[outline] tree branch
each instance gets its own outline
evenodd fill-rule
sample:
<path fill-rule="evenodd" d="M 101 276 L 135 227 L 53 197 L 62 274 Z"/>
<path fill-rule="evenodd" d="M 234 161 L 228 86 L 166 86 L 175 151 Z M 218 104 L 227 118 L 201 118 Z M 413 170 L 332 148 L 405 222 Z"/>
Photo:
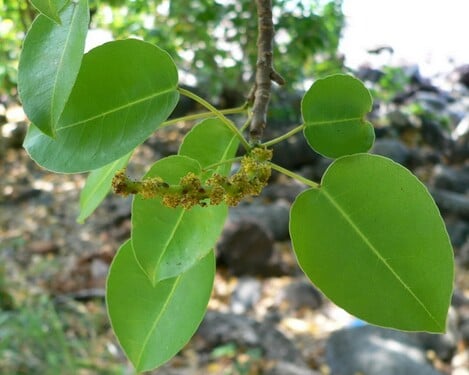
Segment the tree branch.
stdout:
<path fill-rule="evenodd" d="M 256 0 L 258 17 L 258 39 L 257 43 L 258 51 L 258 58 L 256 66 L 256 78 L 254 87 L 251 91 L 249 100 L 253 103 L 253 116 L 250 128 L 250 135 L 251 141 L 257 142 L 261 139 L 266 123 L 267 111 L 270 99 L 271 82 L 274 81 L 280 85 L 284 84 L 284 79 L 273 69 L 273 46 L 274 28 L 272 18 L 272 7 L 271 0 Z"/>

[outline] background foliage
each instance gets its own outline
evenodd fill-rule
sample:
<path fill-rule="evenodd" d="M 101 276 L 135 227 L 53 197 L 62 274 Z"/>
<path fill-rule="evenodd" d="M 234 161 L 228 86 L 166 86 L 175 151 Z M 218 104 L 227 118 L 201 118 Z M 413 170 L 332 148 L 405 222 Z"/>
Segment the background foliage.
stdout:
<path fill-rule="evenodd" d="M 226 105 L 241 101 L 251 86 L 256 59 L 257 20 L 255 16 L 255 4 L 252 0 L 229 1 L 201 0 L 129 0 L 90 0 L 91 16 L 91 28 L 110 30 L 114 38 L 119 39 L 134 36 L 155 44 L 169 52 L 182 72 L 182 80 L 204 88 L 204 94 L 229 101 Z M 274 13 L 277 31 L 276 40 L 276 64 L 280 73 L 287 79 L 287 88 L 299 87 L 306 77 L 341 70 L 341 61 L 337 54 L 337 48 L 344 20 L 341 8 L 342 0 L 321 1 L 317 0 L 274 0 Z M 0 92 L 13 92 L 16 81 L 16 69 L 22 40 L 36 13 L 34 9 L 27 0 L 0 0 Z"/>

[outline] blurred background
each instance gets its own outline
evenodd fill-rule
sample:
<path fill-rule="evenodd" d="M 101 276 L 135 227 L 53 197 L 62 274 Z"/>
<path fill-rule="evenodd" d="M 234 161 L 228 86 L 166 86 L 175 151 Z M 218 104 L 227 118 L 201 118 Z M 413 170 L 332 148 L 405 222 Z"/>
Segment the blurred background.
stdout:
<path fill-rule="evenodd" d="M 443 215 L 454 247 L 457 271 L 454 295 L 446 335 L 412 334 L 369 326 L 330 303 L 304 276 L 296 264 L 288 236 L 289 206 L 305 186 L 275 174 L 262 195 L 233 209 L 217 247 L 218 270 L 208 314 L 192 341 L 170 362 L 152 374 L 288 375 L 349 374 L 469 374 L 469 49 L 467 45 L 469 4 L 466 0 L 429 1 L 273 0 L 276 29 L 275 67 L 288 81 L 284 88 L 274 87 L 265 139 L 273 138 L 301 123 L 300 102 L 304 92 L 316 78 L 335 72 L 351 73 L 362 79 L 375 97 L 370 120 L 374 123 L 377 139 L 372 153 L 384 155 L 412 170 L 428 186 Z M 56 175 L 43 170 L 31 161 L 21 146 L 28 124 L 16 91 L 17 67 L 22 40 L 37 13 L 26 0 L 0 0 L 0 374 L 133 374 L 111 331 L 104 303 L 104 288 L 108 267 L 119 245 L 130 236 L 130 200 L 110 195 L 84 224 L 77 224 L 79 194 L 87 175 Z M 252 84 L 256 57 L 257 25 L 255 3 L 251 0 L 90 0 L 91 20 L 87 49 L 111 40 L 132 37 L 142 38 L 167 50 L 179 66 L 180 82 L 223 109 L 243 104 Z M 160 130 L 136 150 L 129 167 L 133 175 L 141 176 L 154 161 L 177 151 L 180 140 L 194 123 L 183 122 Z M 274 148 L 274 161 L 318 182 L 331 161 L 311 151 L 300 134 Z M 200 110 L 193 102 L 182 100 L 175 112 L 175 117 Z"/>

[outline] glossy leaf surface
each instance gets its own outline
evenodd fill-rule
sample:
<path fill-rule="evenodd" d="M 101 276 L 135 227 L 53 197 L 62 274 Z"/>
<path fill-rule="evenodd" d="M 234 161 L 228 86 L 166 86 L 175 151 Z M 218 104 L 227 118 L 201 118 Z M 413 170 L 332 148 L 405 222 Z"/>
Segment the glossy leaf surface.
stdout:
<path fill-rule="evenodd" d="M 193 266 L 198 260 L 206 255 L 214 245 L 222 230 L 227 213 L 227 207 L 223 205 L 202 207 L 197 206 L 187 210 L 180 208 L 169 208 L 163 205 L 160 199 L 145 199 L 137 195 L 133 200 L 132 211 L 132 246 L 137 260 L 141 267 L 153 283 L 176 276 Z M 161 159 L 153 165 L 145 177 L 160 177 L 170 184 L 178 184 L 181 177 L 190 172 L 200 175 L 201 171 L 200 163 L 187 157 L 177 155 Z"/>
<path fill-rule="evenodd" d="M 126 166 L 131 155 L 131 153 L 101 168 L 91 171 L 86 181 L 85 185 L 80 194 L 80 212 L 76 222 L 84 223 L 85 219 L 89 217 L 104 199 L 110 190 L 113 178 L 115 173 Z"/>
<path fill-rule="evenodd" d="M 453 275 L 453 263 L 452 250 L 444 224 L 437 207 L 423 184 L 405 168 L 381 156 L 358 154 L 337 159 L 326 171 L 320 188 L 307 190 L 298 196 L 291 209 L 290 233 L 299 264 L 308 277 L 335 303 L 356 316 L 377 325 L 412 331 L 443 332 L 452 291 Z"/>
<path fill-rule="evenodd" d="M 189 340 L 196 330 L 203 318 L 212 289 L 215 270 L 215 262 L 213 250 L 196 263 L 193 267 L 177 277 L 162 281 L 153 286 L 141 270 L 134 257 L 130 241 L 127 241 L 121 248 L 112 262 L 107 281 L 106 296 L 108 311 L 112 327 L 119 341 L 127 356 L 138 371 L 145 371 L 159 366 L 175 355 Z"/>
<path fill-rule="evenodd" d="M 33 23 L 25 39 L 19 64 L 18 83 L 19 92 L 25 112 L 38 129 L 50 136 L 54 136 L 57 123 L 71 92 L 79 71 L 85 44 L 89 21 L 89 12 L 87 0 L 80 0 L 76 2 L 70 2 L 60 13 L 61 25 L 44 15 L 39 15 Z"/>
<path fill-rule="evenodd" d="M 99 168 L 116 160 L 128 153 L 141 143 L 170 115 L 178 100 L 177 84 L 178 78 L 176 67 L 168 54 L 156 46 L 142 41 L 130 39 L 107 43 L 96 48 L 85 54 L 78 77 L 69 99 L 57 126 L 57 136 L 54 140 L 44 135 L 34 126 L 30 126 L 24 145 L 30 155 L 37 163 L 50 170 L 68 173 L 87 171 Z"/>
<path fill-rule="evenodd" d="M 372 99 L 370 94 L 362 82 L 352 76 L 339 74 L 316 80 L 302 100 L 301 108 L 305 126 L 304 134 L 310 146 L 319 153 L 327 157 L 336 158 L 346 155 L 368 151 L 372 147 L 374 140 L 374 130 L 372 124 L 365 120 L 365 115 L 371 110 Z"/>
<path fill-rule="evenodd" d="M 235 156 L 239 143 L 238 139 L 226 126 L 220 119 L 211 118 L 203 121 L 196 125 L 185 137 L 180 147 L 179 154 L 187 156 L 198 161 L 203 168 L 232 158 Z M 219 166 L 215 168 L 214 172 L 224 175 L 229 175 L 231 164 L 227 163 Z"/>

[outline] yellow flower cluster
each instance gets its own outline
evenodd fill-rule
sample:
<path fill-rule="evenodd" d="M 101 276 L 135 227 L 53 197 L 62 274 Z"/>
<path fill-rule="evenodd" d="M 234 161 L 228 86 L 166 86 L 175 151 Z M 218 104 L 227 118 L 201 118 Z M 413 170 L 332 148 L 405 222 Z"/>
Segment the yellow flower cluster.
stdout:
<path fill-rule="evenodd" d="M 203 183 L 199 176 L 191 172 L 181 178 L 178 185 L 169 185 L 159 177 L 147 178 L 141 181 L 132 181 L 126 176 L 124 171 L 117 172 L 113 180 L 112 186 L 115 193 L 125 196 L 132 194 L 139 194 L 145 198 L 152 198 L 161 197 L 164 206 L 175 208 L 180 206 L 188 210 L 197 205 L 204 207 L 208 204 L 217 205 L 223 202 L 230 206 L 236 206 L 244 197 L 259 195 L 262 190 L 267 183 L 271 173 L 270 161 L 272 157 L 272 150 L 258 147 L 242 158 L 239 171 L 228 177 L 215 173 Z"/>

